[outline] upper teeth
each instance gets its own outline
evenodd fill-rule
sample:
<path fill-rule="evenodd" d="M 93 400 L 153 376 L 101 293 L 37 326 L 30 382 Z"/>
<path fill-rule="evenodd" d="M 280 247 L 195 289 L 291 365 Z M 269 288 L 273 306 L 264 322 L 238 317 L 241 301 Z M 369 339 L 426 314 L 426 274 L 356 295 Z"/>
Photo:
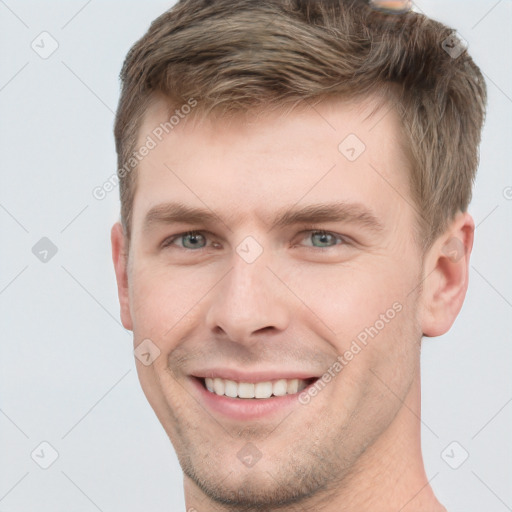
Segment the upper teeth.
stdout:
<path fill-rule="evenodd" d="M 293 394 L 303 390 L 308 385 L 307 381 L 300 379 L 282 379 L 274 381 L 270 381 L 254 383 L 237 382 L 230 380 L 219 378 L 205 378 L 205 383 L 208 390 L 219 395 L 224 395 L 234 398 L 268 398 L 273 395 L 278 396 L 282 396 L 288 394 Z"/>

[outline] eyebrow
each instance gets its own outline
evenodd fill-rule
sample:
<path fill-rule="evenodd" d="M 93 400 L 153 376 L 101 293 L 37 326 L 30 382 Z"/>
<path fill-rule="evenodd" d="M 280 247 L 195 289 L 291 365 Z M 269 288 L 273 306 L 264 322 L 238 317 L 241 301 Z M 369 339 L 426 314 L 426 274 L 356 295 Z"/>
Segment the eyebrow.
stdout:
<path fill-rule="evenodd" d="M 278 212 L 272 224 L 271 229 L 300 224 L 311 224 L 323 222 L 345 222 L 359 225 L 372 231 L 379 232 L 383 230 L 384 226 L 373 212 L 360 203 L 334 202 L 328 203 L 311 204 L 303 207 L 294 206 L 285 208 Z M 226 223 L 210 209 L 195 207 L 176 202 L 157 204 L 147 212 L 143 222 L 143 231 L 148 233 L 155 225 L 179 223 L 211 225 L 217 223 Z"/>

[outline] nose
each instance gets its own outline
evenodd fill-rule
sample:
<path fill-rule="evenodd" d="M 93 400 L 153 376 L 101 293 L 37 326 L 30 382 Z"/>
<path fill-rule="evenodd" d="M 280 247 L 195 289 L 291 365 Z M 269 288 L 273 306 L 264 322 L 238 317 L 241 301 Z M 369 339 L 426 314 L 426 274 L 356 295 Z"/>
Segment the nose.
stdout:
<path fill-rule="evenodd" d="M 211 296 L 209 309 L 206 316 L 207 326 L 215 336 L 223 335 L 231 341 L 243 344 L 251 345 L 260 339 L 262 334 L 269 335 L 272 331 L 283 332 L 287 328 L 290 318 L 290 305 L 286 305 L 286 295 L 283 285 L 267 267 L 266 260 L 263 256 L 249 264 L 235 252 L 232 261 L 232 268 L 215 289 L 215 293 Z"/>

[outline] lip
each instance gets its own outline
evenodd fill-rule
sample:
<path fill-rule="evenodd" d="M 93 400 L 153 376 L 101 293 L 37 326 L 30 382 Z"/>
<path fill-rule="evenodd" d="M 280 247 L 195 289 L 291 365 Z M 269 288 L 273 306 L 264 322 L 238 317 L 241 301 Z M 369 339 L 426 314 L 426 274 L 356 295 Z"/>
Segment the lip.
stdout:
<path fill-rule="evenodd" d="M 189 376 L 195 390 L 199 397 L 200 403 L 204 404 L 206 408 L 216 414 L 239 422 L 243 422 L 266 418 L 290 410 L 293 406 L 301 405 L 298 399 L 300 394 L 305 392 L 318 381 L 316 379 L 305 388 L 299 392 L 292 394 L 277 397 L 273 396 L 267 399 L 249 399 L 233 398 L 222 395 L 218 395 L 207 390 L 203 383 L 203 377 Z M 240 382 L 252 382 L 243 380 Z M 299 377 L 289 377 L 292 378 L 301 378 Z"/>
<path fill-rule="evenodd" d="M 190 376 L 194 377 L 207 378 L 219 378 L 236 381 L 237 382 L 252 383 L 272 381 L 283 379 L 300 379 L 307 380 L 313 378 L 319 378 L 320 376 L 309 373 L 292 371 L 266 370 L 268 371 L 250 372 L 242 372 L 236 369 L 220 368 L 197 370 Z"/>

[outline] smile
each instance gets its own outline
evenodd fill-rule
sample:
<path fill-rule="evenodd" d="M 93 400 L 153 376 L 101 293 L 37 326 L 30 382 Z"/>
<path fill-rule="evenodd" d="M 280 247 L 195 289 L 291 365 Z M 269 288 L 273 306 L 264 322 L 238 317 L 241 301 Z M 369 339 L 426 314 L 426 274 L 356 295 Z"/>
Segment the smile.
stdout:
<path fill-rule="evenodd" d="M 234 369 L 218 369 L 198 370 L 189 375 L 192 390 L 197 401 L 211 413 L 220 417 L 241 422 L 268 419 L 284 414 L 292 408 L 302 405 L 299 399 L 300 394 L 305 392 L 318 381 L 319 377 L 311 373 L 291 370 L 289 371 L 276 369 L 252 372 L 244 372 Z"/>
<path fill-rule="evenodd" d="M 281 396 L 294 394 L 300 392 L 317 378 L 305 379 L 281 379 L 270 381 L 252 383 L 244 382 L 238 382 L 233 380 L 218 378 L 203 378 L 203 383 L 207 390 L 220 396 L 226 396 L 231 398 L 248 399 L 267 399 L 273 396 L 277 397 Z"/>

